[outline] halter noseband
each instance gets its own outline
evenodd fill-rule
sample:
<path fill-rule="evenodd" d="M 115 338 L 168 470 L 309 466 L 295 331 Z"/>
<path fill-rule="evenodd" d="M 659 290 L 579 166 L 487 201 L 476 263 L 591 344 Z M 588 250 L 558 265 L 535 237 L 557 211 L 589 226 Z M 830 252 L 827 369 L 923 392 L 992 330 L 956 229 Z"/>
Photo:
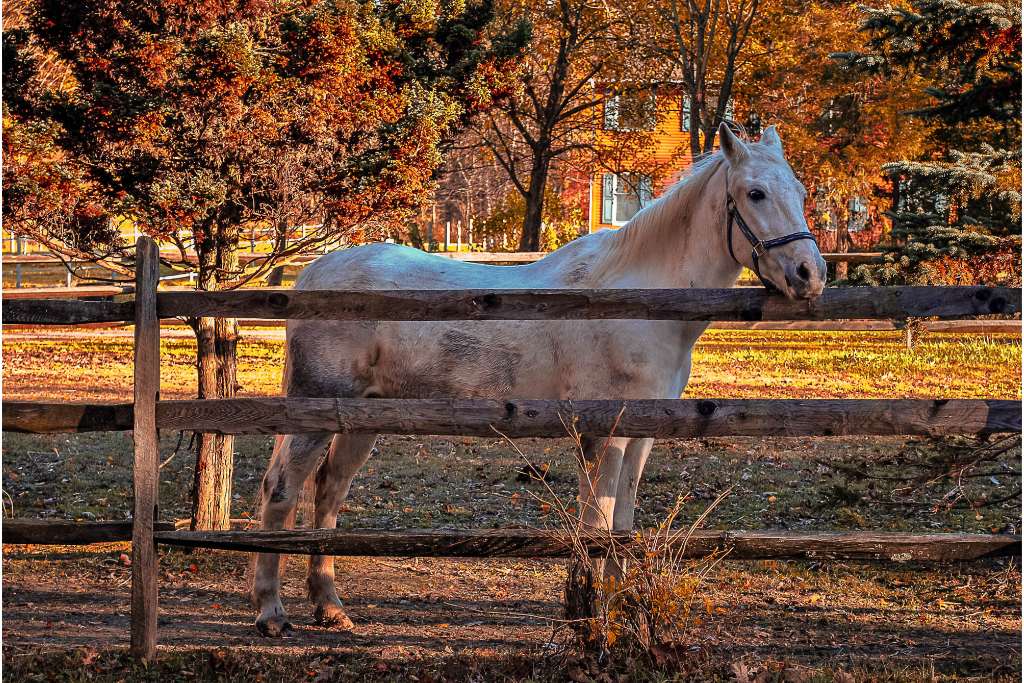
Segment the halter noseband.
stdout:
<path fill-rule="evenodd" d="M 733 226 L 734 222 L 752 246 L 751 258 L 754 272 L 768 291 L 779 291 L 776 287 L 762 276 L 759 269 L 759 257 L 764 256 L 770 249 L 803 239 L 810 239 L 817 244 L 814 236 L 808 231 L 796 232 L 768 240 L 760 240 L 752 231 L 741 215 L 731 194 L 727 191 L 727 242 L 730 255 L 738 264 L 743 265 L 735 256 L 732 242 Z"/>

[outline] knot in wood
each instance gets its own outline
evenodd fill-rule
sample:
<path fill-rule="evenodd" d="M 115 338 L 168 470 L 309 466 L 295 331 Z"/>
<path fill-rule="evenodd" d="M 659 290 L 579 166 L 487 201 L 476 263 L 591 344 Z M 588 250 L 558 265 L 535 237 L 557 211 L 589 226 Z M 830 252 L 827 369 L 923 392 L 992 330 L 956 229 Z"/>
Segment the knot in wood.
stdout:
<path fill-rule="evenodd" d="M 763 319 L 763 309 L 759 306 L 746 307 L 740 311 L 740 319 L 746 321 L 759 321 Z"/>
<path fill-rule="evenodd" d="M 501 297 L 493 293 L 489 293 L 475 298 L 474 297 L 473 302 L 477 307 L 486 309 L 495 308 L 501 304 Z"/>
<path fill-rule="evenodd" d="M 704 417 L 711 417 L 717 409 L 717 405 L 711 401 L 701 401 L 697 403 L 697 412 Z"/>

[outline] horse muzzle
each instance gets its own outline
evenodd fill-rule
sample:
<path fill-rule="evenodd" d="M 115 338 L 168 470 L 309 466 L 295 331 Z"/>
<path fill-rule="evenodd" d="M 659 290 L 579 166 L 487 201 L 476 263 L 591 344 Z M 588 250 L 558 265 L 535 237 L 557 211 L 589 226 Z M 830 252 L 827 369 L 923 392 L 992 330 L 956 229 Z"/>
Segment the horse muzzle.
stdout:
<path fill-rule="evenodd" d="M 783 292 L 788 298 L 808 300 L 818 297 L 824 289 L 827 275 L 826 264 L 820 254 L 816 254 L 812 257 L 795 262 L 786 263 L 784 268 L 786 287 Z"/>

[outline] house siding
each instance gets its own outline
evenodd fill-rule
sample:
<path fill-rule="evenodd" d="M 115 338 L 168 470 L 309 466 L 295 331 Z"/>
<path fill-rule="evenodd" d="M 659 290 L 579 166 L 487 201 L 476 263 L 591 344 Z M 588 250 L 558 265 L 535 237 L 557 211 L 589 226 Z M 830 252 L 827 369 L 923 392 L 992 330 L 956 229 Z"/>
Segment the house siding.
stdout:
<path fill-rule="evenodd" d="M 619 164 L 623 172 L 647 170 L 643 166 L 658 168 L 653 184 L 653 194 L 656 198 L 680 178 L 692 161 L 688 151 L 689 133 L 682 130 L 680 117 L 681 113 L 682 95 L 677 91 L 659 89 L 656 98 L 656 122 L 650 147 L 644 150 L 644 159 L 631 164 L 628 156 L 623 158 Z M 619 227 L 602 220 L 603 178 L 608 169 L 597 169 L 590 179 L 589 227 L 591 232 L 602 229 Z M 605 116 L 602 110 L 595 136 L 598 147 L 615 145 L 615 136 L 631 135 L 613 130 L 606 130 L 602 124 Z"/>

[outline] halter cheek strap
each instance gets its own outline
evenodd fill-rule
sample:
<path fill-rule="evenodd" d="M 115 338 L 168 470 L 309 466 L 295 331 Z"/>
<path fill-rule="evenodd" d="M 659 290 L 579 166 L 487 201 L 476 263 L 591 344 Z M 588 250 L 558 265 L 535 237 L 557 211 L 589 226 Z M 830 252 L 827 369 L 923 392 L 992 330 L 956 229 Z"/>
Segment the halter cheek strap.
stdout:
<path fill-rule="evenodd" d="M 741 215 L 731 194 L 727 192 L 727 242 L 730 255 L 738 264 L 743 265 L 735 256 L 732 237 L 734 223 L 752 246 L 751 258 L 754 272 L 767 290 L 772 291 L 777 291 L 777 287 L 765 279 L 760 272 L 759 265 L 759 258 L 765 255 L 769 250 L 795 241 L 807 239 L 816 242 L 815 237 L 808 231 L 796 232 L 768 240 L 761 240 L 755 235 Z"/>

